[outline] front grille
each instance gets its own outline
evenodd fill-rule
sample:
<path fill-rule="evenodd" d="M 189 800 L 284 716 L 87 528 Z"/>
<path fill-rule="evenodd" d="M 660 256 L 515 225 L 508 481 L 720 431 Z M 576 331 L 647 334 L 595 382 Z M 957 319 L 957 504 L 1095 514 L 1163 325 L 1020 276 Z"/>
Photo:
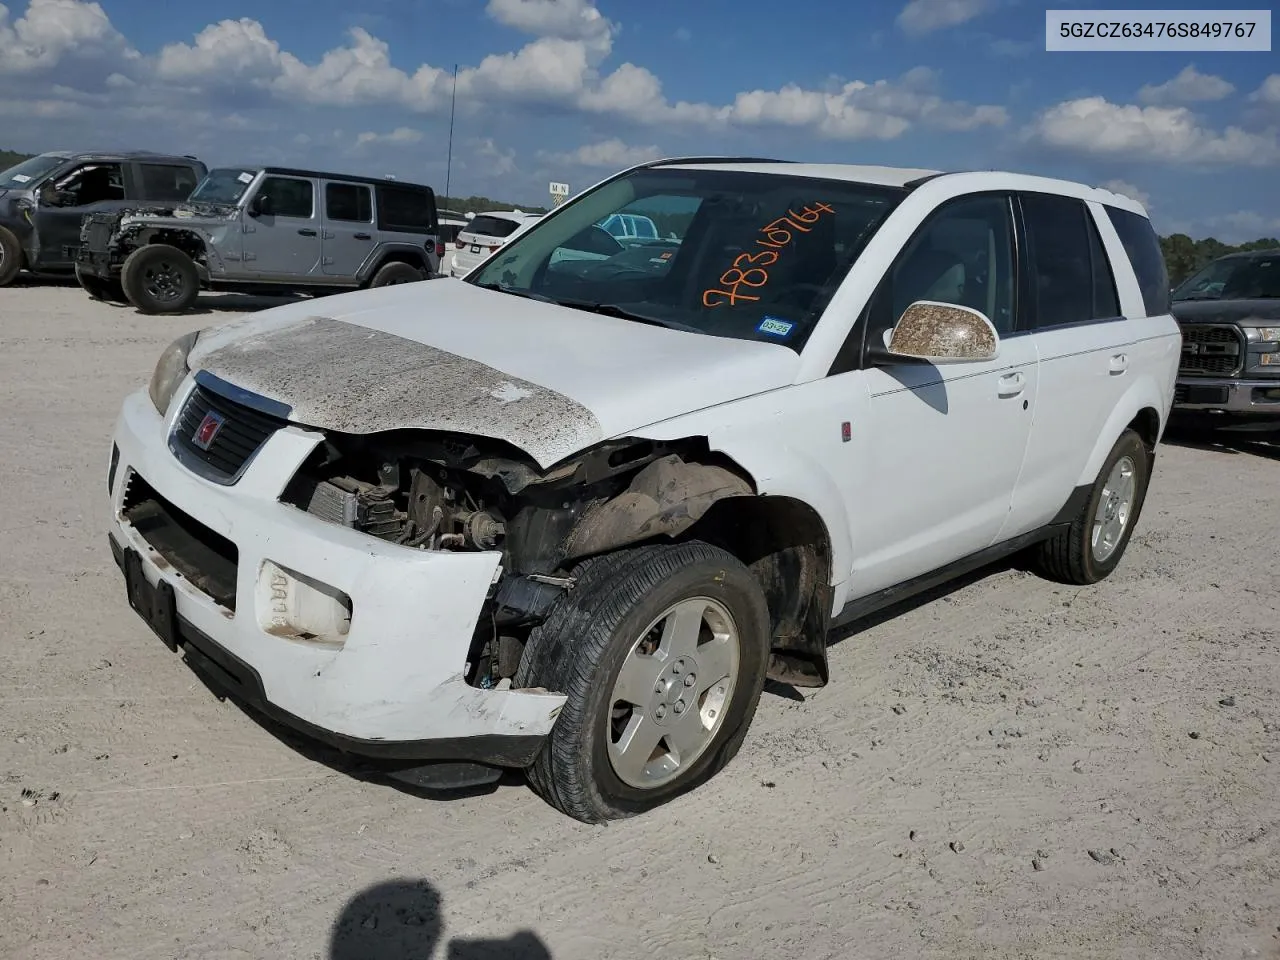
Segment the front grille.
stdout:
<path fill-rule="evenodd" d="M 1180 384 L 1175 387 L 1174 402 L 1178 404 L 1204 404 L 1223 405 L 1228 401 L 1228 388 L 1224 386 L 1196 385 Z"/>
<path fill-rule="evenodd" d="M 1226 325 L 1184 324 L 1182 328 L 1183 344 L 1179 372 L 1183 374 L 1207 376 L 1232 376 L 1239 372 L 1244 350 L 1243 338 L 1236 327 Z"/>
<path fill-rule="evenodd" d="M 287 421 L 267 415 L 230 400 L 198 384 L 189 396 L 176 422 L 171 443 L 179 457 L 191 465 L 202 464 L 204 469 L 198 471 L 220 482 L 234 483 L 255 454 L 275 431 L 286 425 Z M 196 443 L 196 436 L 209 413 L 223 419 L 206 450 Z"/>

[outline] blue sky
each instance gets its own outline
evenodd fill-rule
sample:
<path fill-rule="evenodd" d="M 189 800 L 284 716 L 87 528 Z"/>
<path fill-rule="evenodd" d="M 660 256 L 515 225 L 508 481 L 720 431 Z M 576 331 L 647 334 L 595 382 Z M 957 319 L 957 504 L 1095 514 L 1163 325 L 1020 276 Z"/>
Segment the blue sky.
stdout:
<path fill-rule="evenodd" d="M 1043 6 L 1019 0 L 893 0 L 840 4 L 825 0 L 652 0 L 362 0 L 264 0 L 166 4 L 158 17 L 156 0 L 13 0 L 0 8 L 0 147 L 29 150 L 114 146 L 193 152 L 210 163 L 275 162 L 424 180 L 442 192 L 484 194 L 527 204 L 545 203 L 548 179 L 568 181 L 576 191 L 632 162 L 660 155 L 728 153 L 936 168 L 1014 169 L 1111 185 L 1147 203 L 1158 230 L 1237 240 L 1280 234 L 1280 63 L 1274 53 L 1046 53 Z M 453 64 L 459 66 L 452 170 L 445 171 Z M 1059 0 L 1054 8 L 1102 6 Z"/>

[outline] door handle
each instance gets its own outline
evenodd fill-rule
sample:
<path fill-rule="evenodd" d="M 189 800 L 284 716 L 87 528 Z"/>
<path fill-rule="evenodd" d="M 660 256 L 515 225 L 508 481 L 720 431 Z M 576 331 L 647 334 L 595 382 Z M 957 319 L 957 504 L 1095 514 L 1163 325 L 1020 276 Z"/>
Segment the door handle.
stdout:
<path fill-rule="evenodd" d="M 308 228 L 302 228 L 297 231 L 299 235 L 306 236 L 316 236 L 318 232 L 314 229 Z"/>
<path fill-rule="evenodd" d="M 1001 377 L 998 382 L 998 392 L 1000 397 L 1014 397 L 1020 395 L 1023 391 L 1025 380 L 1024 375 L 1018 371 Z"/>
<path fill-rule="evenodd" d="M 1114 375 L 1122 374 L 1127 370 L 1128 362 L 1127 354 L 1121 353 L 1112 356 L 1109 365 L 1110 373 Z"/>
<path fill-rule="evenodd" d="M 371 240 L 371 234 L 367 233 L 355 233 L 353 235 L 354 239 L 361 240 Z"/>

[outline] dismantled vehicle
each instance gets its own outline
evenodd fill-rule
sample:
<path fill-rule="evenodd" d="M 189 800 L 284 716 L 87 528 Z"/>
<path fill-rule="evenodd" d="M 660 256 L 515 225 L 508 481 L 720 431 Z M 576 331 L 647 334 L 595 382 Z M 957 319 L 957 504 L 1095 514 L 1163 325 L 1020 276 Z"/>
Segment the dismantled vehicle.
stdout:
<path fill-rule="evenodd" d="M 12 283 L 23 269 L 38 275 L 66 275 L 74 270 L 83 216 L 94 214 L 114 215 L 116 211 L 145 202 L 173 202 L 185 199 L 206 174 L 206 166 L 194 157 L 142 152 L 50 152 L 31 157 L 0 173 L 0 287 Z M 76 271 L 83 287 L 96 298 L 119 299 L 120 291 L 113 285 L 91 277 L 87 279 Z"/>
<path fill-rule="evenodd" d="M 505 244 L 464 278 L 291 304 L 178 338 L 160 357 L 150 386 L 125 400 L 110 455 L 111 542 L 133 606 L 168 645 L 233 696 L 285 723 L 422 785 L 475 784 L 522 767 L 539 794 L 570 816 L 595 823 L 647 811 L 707 781 L 739 751 L 767 677 L 801 688 L 828 683 L 827 638 L 834 628 L 1014 551 L 1029 550 L 1049 577 L 1089 585 L 1116 568 L 1137 522 L 1173 394 L 1181 338 L 1152 264 L 1158 241 L 1141 205 L 1119 195 L 1068 182 L 1011 174 L 692 158 L 635 166 L 578 195 Z M 648 215 L 679 240 L 661 261 L 560 259 L 557 252 L 594 247 L 611 213 Z"/>
<path fill-rule="evenodd" d="M 1180 419 L 1226 430 L 1273 432 L 1280 428 L 1280 248 L 1230 254 L 1212 262 L 1182 283 L 1172 294 L 1172 311 L 1182 327 L 1183 345 L 1174 406 Z"/>
<path fill-rule="evenodd" d="M 280 167 L 214 168 L 183 203 L 124 210 L 84 217 L 76 271 L 104 282 L 119 283 L 129 302 L 146 314 L 179 313 L 192 307 L 201 289 L 254 292 L 321 293 L 415 282 L 437 276 L 445 247 L 439 237 L 435 195 L 429 186 Z"/>

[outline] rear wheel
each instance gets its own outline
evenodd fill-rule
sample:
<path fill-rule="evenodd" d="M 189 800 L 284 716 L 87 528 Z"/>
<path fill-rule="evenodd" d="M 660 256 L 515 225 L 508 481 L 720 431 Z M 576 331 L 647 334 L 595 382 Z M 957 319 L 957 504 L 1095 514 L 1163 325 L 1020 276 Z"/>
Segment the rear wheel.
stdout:
<path fill-rule="evenodd" d="M 421 281 L 425 279 L 423 271 L 413 265 L 402 262 L 390 262 L 381 267 L 374 276 L 370 284 L 371 287 L 376 287 Z"/>
<path fill-rule="evenodd" d="M 0 286 L 6 286 L 13 282 L 22 268 L 23 260 L 23 254 L 20 242 L 15 234 L 7 228 L 0 226 Z"/>
<path fill-rule="evenodd" d="M 121 283 L 128 300 L 141 312 L 148 314 L 168 314 L 184 312 L 194 304 L 200 289 L 198 272 L 192 259 L 182 250 L 166 244 L 150 244 L 133 251 L 125 261 L 121 273 Z"/>
<path fill-rule="evenodd" d="M 762 589 L 750 571 L 731 554 L 705 543 L 645 546 L 589 559 L 574 570 L 576 583 L 529 640 L 513 686 L 541 686 L 569 697 L 541 753 L 527 773 L 533 788 L 557 809 L 581 821 L 595 823 L 624 818 L 648 811 L 703 784 L 731 760 L 743 742 L 763 687 L 769 647 L 770 619 Z"/>
<path fill-rule="evenodd" d="M 127 303 L 128 299 L 119 280 L 104 278 L 85 272 L 78 264 L 75 268 L 75 275 L 79 284 L 91 298 L 106 302 L 121 303 Z"/>
<path fill-rule="evenodd" d="M 1119 438 L 1104 462 L 1088 499 L 1068 528 L 1039 546 L 1037 561 L 1041 571 L 1050 578 L 1067 584 L 1088 585 L 1104 579 L 1115 569 L 1124 553 L 1143 506 L 1150 478 L 1151 458 L 1145 444 L 1135 431 L 1127 429 Z"/>

